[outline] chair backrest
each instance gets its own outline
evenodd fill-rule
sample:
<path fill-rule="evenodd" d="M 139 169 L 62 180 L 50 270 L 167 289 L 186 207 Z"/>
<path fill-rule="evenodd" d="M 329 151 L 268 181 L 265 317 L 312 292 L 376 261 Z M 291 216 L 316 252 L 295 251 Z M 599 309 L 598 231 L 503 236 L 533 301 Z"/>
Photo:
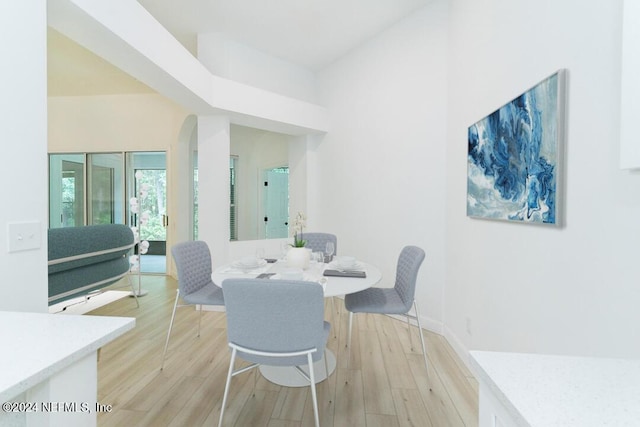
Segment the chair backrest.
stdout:
<path fill-rule="evenodd" d="M 211 282 L 212 268 L 212 262 L 210 252 L 207 243 L 202 241 L 189 241 L 174 245 L 171 250 L 177 269 L 179 292 L 184 296 L 192 293 L 200 289 Z"/>
<path fill-rule="evenodd" d="M 425 252 L 421 248 L 414 246 L 405 246 L 402 250 L 397 261 L 395 288 L 406 307 L 407 311 L 410 309 L 415 297 L 415 291 L 418 273 L 421 265 L 425 257 Z"/>
<path fill-rule="evenodd" d="M 326 244 L 329 240 L 334 243 L 334 257 L 337 253 L 337 239 L 336 235 L 328 233 L 312 232 L 303 233 L 302 238 L 307 241 L 305 247 L 310 249 L 314 252 L 325 252 L 326 248 Z"/>
<path fill-rule="evenodd" d="M 287 352 L 300 351 L 317 348 L 321 353 L 324 349 L 324 306 L 322 285 L 316 283 L 297 281 L 258 279 L 226 279 L 222 284 L 226 308 L 227 328 L 227 335 L 229 342 L 253 350 L 269 352 Z"/>

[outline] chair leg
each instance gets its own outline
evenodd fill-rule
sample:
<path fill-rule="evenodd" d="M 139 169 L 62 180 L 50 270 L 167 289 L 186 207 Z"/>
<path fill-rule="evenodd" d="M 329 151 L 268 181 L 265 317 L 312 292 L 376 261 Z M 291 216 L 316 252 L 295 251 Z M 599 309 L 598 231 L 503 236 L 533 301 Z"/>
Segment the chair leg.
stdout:
<path fill-rule="evenodd" d="M 257 387 L 258 377 L 258 368 L 255 368 L 253 374 L 254 379 L 252 395 L 253 396 L 255 397 L 255 391 Z"/>
<path fill-rule="evenodd" d="M 176 292 L 176 297 L 175 301 L 168 331 L 164 348 L 160 370 L 163 370 L 166 354 L 168 347 L 170 336 L 172 329 L 179 298 L 179 288 Z"/>
<path fill-rule="evenodd" d="M 134 297 L 138 308 L 140 307 L 138 298 L 132 281 L 131 278 L 131 274 L 128 275 L 129 283 L 131 290 L 132 296 Z"/>
<path fill-rule="evenodd" d="M 223 398 L 222 404 L 220 412 L 220 417 L 218 427 L 222 426 L 223 417 L 226 404 L 227 397 L 231 379 L 233 374 L 233 368 L 237 350 L 233 347 L 229 367 Z"/>
<path fill-rule="evenodd" d="M 416 301 L 414 299 L 414 308 L 416 316 L 417 323 L 419 335 L 421 340 L 422 350 L 425 364 L 425 368 L 427 373 L 427 379 L 429 375 L 429 373 L 427 360 L 426 349 L 423 334 L 420 319 L 418 308 Z"/>
<path fill-rule="evenodd" d="M 353 317 L 354 313 L 353 312 L 349 312 L 348 333 L 347 345 L 348 349 L 347 360 L 346 368 L 348 371 L 350 362 L 351 347 L 352 327 Z"/>
<path fill-rule="evenodd" d="M 338 315 L 339 313 L 337 312 L 334 300 L 335 300 L 335 297 L 331 297 L 332 313 L 332 318 L 333 324 L 337 325 L 337 324 L 336 320 L 339 319 Z M 332 328 L 334 331 L 334 338 L 337 338 L 337 328 Z"/>
<path fill-rule="evenodd" d="M 324 359 L 325 375 L 327 382 L 329 378 L 328 366 L 327 357 L 327 352 L 325 347 L 324 354 Z"/>
<path fill-rule="evenodd" d="M 407 329 L 409 337 L 410 343 L 410 350 L 414 351 L 414 348 L 411 333 L 410 316 L 407 312 L 405 315 L 407 323 Z"/>
<path fill-rule="evenodd" d="M 199 312 L 198 330 L 197 337 L 200 337 L 201 320 L 202 318 L 203 307 L 201 304 L 199 307 L 200 314 Z"/>
<path fill-rule="evenodd" d="M 310 380 L 310 384 L 313 402 L 315 425 L 317 427 L 319 427 L 319 421 L 318 408 L 316 392 L 315 381 L 315 377 L 314 373 L 313 362 L 311 353 L 307 353 L 309 372 Z"/>
<path fill-rule="evenodd" d="M 348 335 L 346 347 L 350 347 L 351 345 L 351 334 L 352 330 L 353 312 L 349 312 L 348 332 Z"/>

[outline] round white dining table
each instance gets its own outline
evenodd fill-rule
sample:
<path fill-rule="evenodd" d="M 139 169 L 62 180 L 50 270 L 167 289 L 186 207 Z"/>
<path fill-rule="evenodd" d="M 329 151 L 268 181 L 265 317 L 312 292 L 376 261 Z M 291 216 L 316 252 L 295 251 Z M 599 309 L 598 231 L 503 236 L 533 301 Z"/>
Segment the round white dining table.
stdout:
<path fill-rule="evenodd" d="M 331 269 L 332 264 L 316 263 L 311 263 L 310 267 L 304 271 L 302 280 L 322 283 L 325 298 L 344 295 L 357 292 L 368 288 L 378 283 L 382 276 L 380 270 L 374 266 L 365 262 L 359 261 L 362 268 L 358 270 L 366 272 L 366 277 L 355 277 L 323 276 L 324 269 Z M 255 278 L 264 273 L 274 273 L 270 280 L 278 280 L 279 273 L 288 268 L 285 260 L 279 260 L 274 263 L 269 263 L 254 269 L 241 270 L 230 264 L 218 267 L 212 274 L 212 280 L 220 287 L 224 280 L 230 278 Z M 263 377 L 276 384 L 291 387 L 302 387 L 310 385 L 294 368 L 289 367 L 261 365 L 259 369 Z M 325 372 L 324 358 L 314 363 L 314 375 L 317 383 L 322 381 L 334 372 L 336 365 L 336 358 L 331 350 L 326 349 L 325 356 L 327 360 L 327 365 L 328 372 Z M 300 366 L 308 375 L 306 366 Z"/>

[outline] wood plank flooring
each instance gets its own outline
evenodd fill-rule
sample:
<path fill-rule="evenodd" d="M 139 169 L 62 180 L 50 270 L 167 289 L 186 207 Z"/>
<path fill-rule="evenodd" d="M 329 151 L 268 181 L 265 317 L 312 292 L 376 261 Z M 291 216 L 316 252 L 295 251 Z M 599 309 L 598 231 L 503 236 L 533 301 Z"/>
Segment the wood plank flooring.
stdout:
<path fill-rule="evenodd" d="M 140 308 L 128 297 L 92 311 L 91 315 L 128 316 L 137 318 L 136 328 L 101 349 L 98 364 L 98 403 L 112 406 L 112 411 L 98 414 L 98 426 L 217 426 L 230 355 L 226 340 L 226 324 L 224 312 L 203 311 L 201 335 L 196 337 L 199 312 L 190 307 L 178 308 L 164 370 L 160 371 L 161 358 L 177 286 L 173 277 L 143 276 L 143 288 L 150 292 L 140 299 Z M 355 316 L 351 357 L 348 369 L 346 365 L 348 316 L 341 299 L 335 299 L 339 312 L 338 321 L 331 316 L 331 304 L 327 304 L 327 316 L 336 332 L 331 334 L 328 346 L 337 356 L 337 369 L 328 380 L 316 385 L 321 425 L 330 427 L 449 426 L 478 426 L 478 384 L 442 336 L 424 331 L 430 372 L 426 373 L 416 328 L 410 328 L 415 349 L 411 351 L 406 323 L 385 316 L 360 314 Z M 224 426 L 313 427 L 313 410 L 309 388 L 288 388 L 273 384 L 251 371 L 233 378 L 224 419 Z"/>

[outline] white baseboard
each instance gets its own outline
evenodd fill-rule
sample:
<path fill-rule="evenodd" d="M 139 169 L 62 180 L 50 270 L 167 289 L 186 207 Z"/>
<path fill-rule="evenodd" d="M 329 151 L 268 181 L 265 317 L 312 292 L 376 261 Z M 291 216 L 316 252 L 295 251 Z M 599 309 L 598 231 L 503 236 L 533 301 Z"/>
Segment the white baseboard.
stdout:
<path fill-rule="evenodd" d="M 443 327 L 442 323 L 434 319 L 422 316 L 420 316 L 420 320 L 422 328 L 439 335 L 443 335 L 442 331 Z M 406 322 L 406 317 L 403 315 L 389 315 L 389 317 L 405 322 Z M 410 318 L 410 323 L 417 326 L 417 322 Z"/>
<path fill-rule="evenodd" d="M 424 329 L 437 334 L 443 336 L 466 367 L 472 372 L 474 372 L 470 363 L 470 355 L 469 351 L 453 331 L 441 322 L 431 318 L 420 316 L 421 324 Z M 389 316 L 401 321 L 406 322 L 406 318 L 402 315 L 391 315 Z M 411 319 L 410 323 L 417 326 L 415 321 Z"/>
<path fill-rule="evenodd" d="M 455 352 L 468 369 L 473 373 L 474 371 L 471 366 L 470 359 L 470 352 L 462 342 L 453 331 L 449 328 L 445 326 L 443 336 L 451 346 Z"/>

